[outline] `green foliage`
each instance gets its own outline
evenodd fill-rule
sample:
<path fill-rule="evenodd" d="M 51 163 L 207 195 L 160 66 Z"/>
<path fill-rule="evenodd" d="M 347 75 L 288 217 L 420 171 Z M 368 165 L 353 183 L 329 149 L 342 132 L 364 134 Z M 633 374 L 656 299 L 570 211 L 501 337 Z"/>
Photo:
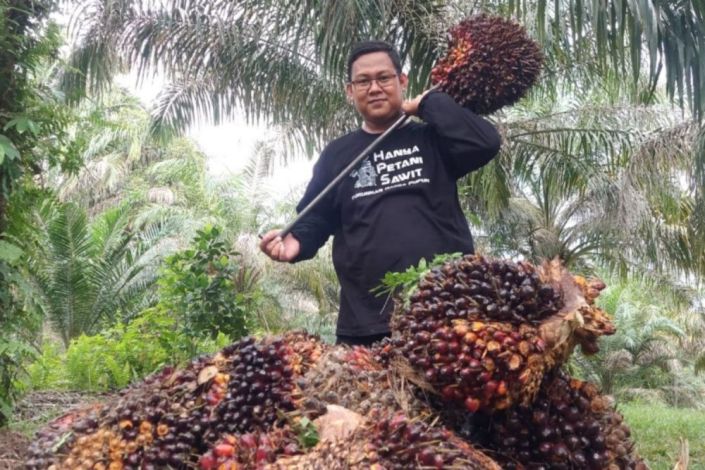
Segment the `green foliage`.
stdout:
<path fill-rule="evenodd" d="M 62 103 L 60 95 L 53 93 L 46 81 L 48 64 L 55 58 L 62 41 L 58 27 L 48 19 L 58 3 L 52 0 L 18 0 L 0 2 L 0 426 L 6 422 L 12 402 L 17 396 L 17 378 L 23 364 L 34 355 L 33 338 L 40 327 L 36 312 L 25 309 L 24 299 L 18 297 L 18 292 L 26 291 L 27 286 L 22 247 L 7 236 L 8 214 L 14 204 L 25 202 L 21 194 L 37 187 L 38 176 L 47 168 L 59 167 L 65 170 L 76 170 L 77 162 L 66 145 L 67 136 L 66 127 L 72 118 L 72 111 Z M 27 205 L 18 209 L 27 211 Z"/>
<path fill-rule="evenodd" d="M 309 449 L 315 446 L 320 440 L 317 428 L 313 422 L 304 416 L 298 421 L 296 431 L 299 442 L 302 448 Z"/>
<path fill-rule="evenodd" d="M 40 323 L 38 316 L 22 308 L 15 294 L 16 291 L 24 287 L 24 281 L 20 275 L 20 268 L 19 263 L 23 254 L 22 249 L 16 245 L 0 238 L 0 426 L 6 424 L 10 417 L 14 400 L 18 397 L 20 391 L 17 386 L 17 379 L 21 372 L 22 365 L 35 356 L 36 351 L 33 345 L 32 338 L 39 329 Z"/>
<path fill-rule="evenodd" d="M 93 336 L 83 335 L 71 341 L 65 353 L 55 344 L 49 342 L 44 344 L 42 354 L 27 367 L 27 387 L 34 389 L 65 389 L 97 392 L 120 389 L 170 364 L 181 364 L 191 359 L 193 354 L 214 353 L 231 342 L 222 332 L 212 339 L 195 340 L 186 332 L 182 330 L 175 317 L 160 308 L 149 308 L 128 323 L 119 323 Z"/>
<path fill-rule="evenodd" d="M 107 210 L 91 221 L 83 209 L 71 203 L 57 203 L 50 197 L 43 201 L 40 208 L 33 210 L 29 226 L 24 232 L 23 247 L 29 255 L 26 261 L 30 289 L 25 292 L 28 304 L 33 306 L 50 320 L 65 345 L 81 334 L 96 334 L 103 326 L 113 324 L 119 315 L 129 316 L 140 310 L 154 280 L 154 274 L 145 268 L 151 257 L 150 250 L 160 238 L 160 234 L 146 230 L 137 234 L 133 232 L 130 223 L 131 211 L 125 206 Z"/>
<path fill-rule="evenodd" d="M 678 344 L 686 338 L 687 333 L 671 315 L 683 311 L 673 299 L 648 281 L 633 280 L 622 282 L 612 278 L 610 287 L 598 298 L 599 305 L 612 315 L 617 329 L 615 335 L 602 338 L 600 342 L 600 351 L 597 355 L 586 357 L 576 353 L 574 361 L 578 374 L 600 385 L 604 392 L 627 398 L 648 397 L 673 404 L 697 406 L 705 390 L 705 382 L 697 378 L 691 364 L 693 358 Z M 647 293 L 660 292 L 658 296 Z"/>
<path fill-rule="evenodd" d="M 28 388 L 39 390 L 61 390 L 69 388 L 70 382 L 66 372 L 64 348 L 62 344 L 52 341 L 47 341 L 42 345 L 40 353 L 36 357 L 26 368 L 26 376 L 23 381 Z"/>
<path fill-rule="evenodd" d="M 255 299 L 253 272 L 246 267 L 238 263 L 237 256 L 220 237 L 220 230 L 216 227 L 208 226 L 197 232 L 191 247 L 168 257 L 165 262 L 159 282 L 160 305 L 174 314 L 179 320 L 182 330 L 198 337 L 202 335 L 214 338 L 221 332 L 235 340 L 247 334 L 251 326 L 249 311 L 254 305 Z"/>
<path fill-rule="evenodd" d="M 382 284 L 372 291 L 378 295 L 393 295 L 398 293 L 404 302 L 408 302 L 410 296 L 416 289 L 418 282 L 428 273 L 433 269 L 451 260 L 462 258 L 462 253 L 452 253 L 448 254 L 439 254 L 434 256 L 433 260 L 429 263 L 423 257 L 417 266 L 411 266 L 404 272 L 387 272 L 382 280 Z"/>

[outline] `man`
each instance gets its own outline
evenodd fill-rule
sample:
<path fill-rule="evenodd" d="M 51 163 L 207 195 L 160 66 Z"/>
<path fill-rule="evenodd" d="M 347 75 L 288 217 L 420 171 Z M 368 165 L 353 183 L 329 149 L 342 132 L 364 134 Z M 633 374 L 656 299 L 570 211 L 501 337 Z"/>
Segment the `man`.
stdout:
<path fill-rule="evenodd" d="M 259 246 L 272 259 L 285 262 L 296 262 L 312 258 L 329 237 L 333 235 L 333 262 L 341 285 L 340 308 L 336 331 L 338 343 L 367 345 L 389 335 L 389 315 L 392 307 L 385 297 L 377 297 L 369 291 L 378 286 L 386 272 L 404 270 L 424 258 L 431 259 L 435 254 L 454 252 L 473 253 L 473 245 L 469 228 L 458 201 L 456 180 L 489 162 L 499 151 L 500 139 L 496 129 L 487 121 L 460 107 L 447 94 L 431 91 L 404 102 L 408 78 L 402 73 L 399 54 L 387 42 L 361 42 L 352 51 L 348 60 L 347 96 L 363 119 L 362 127 L 335 140 L 326 146 L 314 167 L 313 176 L 296 210 L 301 211 L 352 159 L 399 118 L 402 112 L 419 117 L 425 122 L 409 122 L 392 132 L 369 156 L 282 239 L 276 230 L 268 231 Z"/>

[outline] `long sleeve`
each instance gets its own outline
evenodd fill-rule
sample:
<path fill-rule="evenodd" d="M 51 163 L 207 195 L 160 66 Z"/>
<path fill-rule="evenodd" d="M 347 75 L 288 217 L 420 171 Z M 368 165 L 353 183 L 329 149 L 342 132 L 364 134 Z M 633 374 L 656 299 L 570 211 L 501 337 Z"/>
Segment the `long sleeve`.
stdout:
<path fill-rule="evenodd" d="M 498 131 L 491 123 L 470 111 L 460 106 L 447 94 L 440 92 L 431 92 L 424 97 L 419 106 L 419 115 L 434 131 L 441 153 L 455 177 L 459 178 L 485 165 L 499 152 L 501 141 Z"/>
<path fill-rule="evenodd" d="M 291 233 L 300 243 L 300 253 L 293 262 L 301 261 L 313 258 L 318 251 L 335 231 L 339 223 L 339 217 L 333 206 L 332 192 L 326 196 L 300 221 L 292 228 Z M 327 177 L 323 164 L 324 156 L 322 155 L 314 166 L 313 175 L 302 198 L 296 208 L 298 214 L 315 198 L 331 179 Z"/>

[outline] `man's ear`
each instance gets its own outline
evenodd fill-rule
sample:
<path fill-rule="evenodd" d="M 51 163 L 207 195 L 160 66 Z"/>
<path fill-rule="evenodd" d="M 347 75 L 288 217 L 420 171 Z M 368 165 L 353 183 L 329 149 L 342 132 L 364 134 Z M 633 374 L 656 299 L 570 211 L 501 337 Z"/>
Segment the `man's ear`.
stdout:
<path fill-rule="evenodd" d="M 352 86 L 349 82 L 345 86 L 345 91 L 347 99 L 347 100 L 351 105 L 354 101 L 354 98 Z"/>
<path fill-rule="evenodd" d="M 400 85 L 405 93 L 408 85 L 408 77 L 405 73 L 401 73 L 399 76 Z"/>

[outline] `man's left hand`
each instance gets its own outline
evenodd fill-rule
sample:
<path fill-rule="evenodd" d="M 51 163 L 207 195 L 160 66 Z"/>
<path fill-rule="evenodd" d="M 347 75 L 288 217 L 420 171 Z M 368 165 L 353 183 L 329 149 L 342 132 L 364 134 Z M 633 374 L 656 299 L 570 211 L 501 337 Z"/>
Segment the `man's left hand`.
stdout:
<path fill-rule="evenodd" d="M 409 100 L 404 101 L 402 104 L 402 109 L 405 114 L 410 115 L 414 115 L 414 116 L 418 115 L 418 110 L 420 102 L 423 98 L 430 90 L 426 90 L 426 91 Z"/>

